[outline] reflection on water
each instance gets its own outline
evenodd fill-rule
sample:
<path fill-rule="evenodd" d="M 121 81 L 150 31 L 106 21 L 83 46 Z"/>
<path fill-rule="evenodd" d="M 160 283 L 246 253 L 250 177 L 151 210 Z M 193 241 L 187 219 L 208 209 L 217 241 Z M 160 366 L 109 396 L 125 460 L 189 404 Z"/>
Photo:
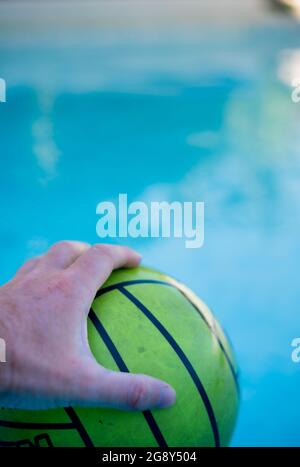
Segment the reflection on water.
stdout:
<path fill-rule="evenodd" d="M 233 444 L 299 444 L 298 423 L 300 412 L 296 388 L 300 381 L 300 368 L 290 361 L 290 342 L 300 334 L 299 246 L 300 138 L 299 128 L 300 106 L 292 103 L 290 76 L 298 73 L 299 40 L 297 26 L 280 27 L 263 27 L 243 32 L 192 32 L 171 36 L 124 35 L 118 42 L 113 34 L 93 36 L 91 41 L 86 32 L 81 46 L 79 37 L 69 38 L 66 48 L 54 38 L 50 42 L 0 46 L 1 71 L 9 83 L 8 102 L 0 108 L 2 169 L 0 173 L 1 207 L 1 280 L 5 281 L 28 255 L 38 253 L 53 242 L 62 238 L 73 238 L 96 242 L 96 204 L 102 200 L 116 200 L 119 193 L 127 193 L 131 201 L 206 201 L 205 246 L 199 250 L 186 250 L 180 240 L 131 240 L 127 242 L 144 253 L 146 263 L 162 269 L 192 287 L 213 309 L 225 327 L 235 347 L 241 371 L 243 401 L 239 422 Z"/>
<path fill-rule="evenodd" d="M 54 100 L 50 94 L 41 92 L 38 96 L 38 104 L 41 115 L 34 122 L 32 126 L 33 152 L 36 157 L 38 165 L 44 173 L 44 176 L 40 179 L 42 183 L 46 183 L 53 179 L 57 174 L 57 166 L 60 153 L 59 149 L 58 149 L 53 137 L 53 123 L 51 115 L 51 112 L 54 106 Z"/>

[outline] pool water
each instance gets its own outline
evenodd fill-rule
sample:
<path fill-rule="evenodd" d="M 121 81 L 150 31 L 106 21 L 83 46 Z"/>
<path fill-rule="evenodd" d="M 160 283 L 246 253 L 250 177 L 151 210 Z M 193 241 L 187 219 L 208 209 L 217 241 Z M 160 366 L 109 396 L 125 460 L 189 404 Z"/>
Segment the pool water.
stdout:
<path fill-rule="evenodd" d="M 239 30 L 185 30 L 153 34 L 136 30 L 66 32 L 64 36 L 50 32 L 41 38 L 18 31 L 8 38 L 5 32 L 0 33 L 0 73 L 7 81 L 7 102 L 0 105 L 0 216 L 0 282 L 8 280 L 24 260 L 43 251 L 54 242 L 63 239 L 79 239 L 90 242 L 99 242 L 96 233 L 96 205 L 103 200 L 117 201 L 119 193 L 127 193 L 130 201 L 205 201 L 205 244 L 200 250 L 185 249 L 183 239 L 120 239 L 121 243 L 130 245 L 143 253 L 145 264 L 159 268 L 187 284 L 207 302 L 223 325 L 234 346 L 240 369 L 242 394 L 241 410 L 232 445 L 300 445 L 299 422 L 300 365 L 291 361 L 291 341 L 300 335 L 300 292 L 299 281 L 300 245 L 300 105 L 293 102 L 291 96 L 290 74 L 300 69 L 299 26 L 283 23 Z"/>

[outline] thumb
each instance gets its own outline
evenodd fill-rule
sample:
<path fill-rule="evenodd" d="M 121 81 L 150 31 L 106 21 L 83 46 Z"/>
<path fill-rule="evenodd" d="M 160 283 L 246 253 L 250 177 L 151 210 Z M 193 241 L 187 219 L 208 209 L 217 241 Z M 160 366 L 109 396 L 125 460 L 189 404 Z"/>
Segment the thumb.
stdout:
<path fill-rule="evenodd" d="M 79 405 L 87 407 L 104 407 L 115 408 L 130 411 L 142 411 L 155 408 L 165 408 L 174 404 L 176 397 L 175 390 L 169 385 L 162 381 L 146 375 L 111 371 L 104 368 L 97 364 L 95 364 L 94 368 L 80 378 L 81 384 L 80 383 Z"/>

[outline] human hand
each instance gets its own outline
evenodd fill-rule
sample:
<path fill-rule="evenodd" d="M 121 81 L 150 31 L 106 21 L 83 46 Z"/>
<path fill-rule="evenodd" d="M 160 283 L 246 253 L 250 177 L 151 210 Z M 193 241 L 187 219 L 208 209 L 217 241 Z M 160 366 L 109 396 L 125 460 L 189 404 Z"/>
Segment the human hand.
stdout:
<path fill-rule="evenodd" d="M 99 244 L 92 246 L 79 242 L 63 241 L 54 245 L 45 254 L 30 260 L 23 265 L 12 280 L 0 287 L 0 336 L 5 339 L 7 351 L 7 363 L 0 363 L 0 407 L 30 409 L 43 409 L 70 406 L 91 406 L 111 407 L 129 410 L 144 410 L 156 407 L 166 407 L 173 404 L 175 399 L 175 392 L 168 384 L 148 376 L 114 372 L 99 365 L 93 356 L 89 347 L 87 336 L 87 316 L 96 293 L 114 269 L 122 267 L 136 267 L 140 261 L 140 256 L 132 250 L 125 247 Z"/>

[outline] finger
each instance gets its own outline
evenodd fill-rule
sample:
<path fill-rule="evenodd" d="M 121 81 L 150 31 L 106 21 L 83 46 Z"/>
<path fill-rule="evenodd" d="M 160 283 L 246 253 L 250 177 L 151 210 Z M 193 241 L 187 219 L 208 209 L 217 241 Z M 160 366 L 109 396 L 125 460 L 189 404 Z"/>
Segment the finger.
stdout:
<path fill-rule="evenodd" d="M 176 392 L 170 385 L 162 381 L 146 375 L 109 371 L 95 364 L 95 369 L 91 373 L 85 374 L 80 379 L 82 383 L 79 387 L 78 402 L 80 405 L 88 407 L 102 407 L 115 408 L 130 411 L 142 411 L 157 408 L 165 408 L 175 404 Z"/>
<path fill-rule="evenodd" d="M 32 258 L 25 262 L 18 270 L 15 275 L 13 279 L 19 279 L 34 270 L 38 265 L 41 260 L 42 256 L 38 256 L 33 258 Z"/>
<path fill-rule="evenodd" d="M 71 265 L 78 257 L 84 253 L 90 248 L 90 244 L 82 242 L 76 241 L 69 241 L 65 240 L 54 244 L 43 257 L 43 260 L 40 264 L 40 266 L 52 267 L 56 269 L 64 269 Z"/>
<path fill-rule="evenodd" d="M 90 291 L 93 296 L 91 299 L 93 298 L 97 291 L 110 275 L 113 270 L 122 267 L 136 267 L 140 263 L 141 257 L 138 253 L 126 247 L 103 244 L 95 244 L 83 254 L 77 258 L 67 271 L 74 281 L 80 286 L 80 284 Z"/>

